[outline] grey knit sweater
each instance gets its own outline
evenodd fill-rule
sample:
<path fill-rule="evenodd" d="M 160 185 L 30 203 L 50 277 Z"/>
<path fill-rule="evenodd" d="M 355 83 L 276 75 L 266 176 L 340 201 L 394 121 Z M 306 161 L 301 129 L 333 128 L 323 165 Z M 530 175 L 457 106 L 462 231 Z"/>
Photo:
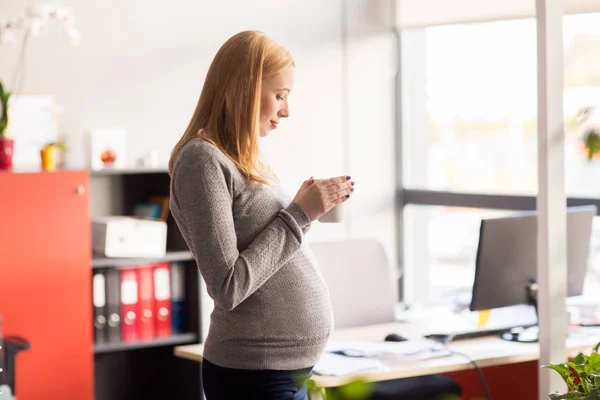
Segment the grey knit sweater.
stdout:
<path fill-rule="evenodd" d="M 311 224 L 302 209 L 277 187 L 272 187 L 248 180 L 218 148 L 200 139 L 194 139 L 183 147 L 178 154 L 173 167 L 171 186 L 171 211 L 193 255 L 215 305 L 204 349 L 204 356 L 212 363 L 228 368 L 292 370 L 313 366 L 319 359 L 332 329 L 333 319 L 328 290 L 303 236 Z"/>

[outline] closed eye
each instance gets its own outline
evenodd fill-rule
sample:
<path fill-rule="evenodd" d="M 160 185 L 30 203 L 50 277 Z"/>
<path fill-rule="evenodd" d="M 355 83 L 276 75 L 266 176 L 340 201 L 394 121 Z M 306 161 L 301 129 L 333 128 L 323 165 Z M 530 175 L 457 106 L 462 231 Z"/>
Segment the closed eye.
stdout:
<path fill-rule="evenodd" d="M 283 96 L 279 95 L 276 96 L 277 100 L 282 101 L 283 100 Z"/>

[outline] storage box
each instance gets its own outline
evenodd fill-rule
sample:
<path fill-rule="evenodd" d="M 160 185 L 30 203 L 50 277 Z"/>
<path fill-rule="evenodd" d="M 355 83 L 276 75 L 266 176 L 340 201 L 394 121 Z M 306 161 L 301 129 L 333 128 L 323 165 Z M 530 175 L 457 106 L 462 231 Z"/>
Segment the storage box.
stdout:
<path fill-rule="evenodd" d="M 107 257 L 138 258 L 163 257 L 166 255 L 167 233 L 167 225 L 164 221 L 144 219 L 124 216 L 107 216 L 107 217 L 92 218 L 92 245 L 94 254 Z"/>

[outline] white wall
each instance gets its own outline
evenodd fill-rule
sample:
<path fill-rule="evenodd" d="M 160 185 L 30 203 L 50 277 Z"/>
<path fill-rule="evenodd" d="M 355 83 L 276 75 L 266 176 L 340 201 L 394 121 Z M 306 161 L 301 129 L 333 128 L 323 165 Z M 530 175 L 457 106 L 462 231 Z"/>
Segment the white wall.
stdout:
<path fill-rule="evenodd" d="M 358 238 L 375 237 L 382 241 L 394 266 L 397 266 L 395 227 L 395 133 L 394 129 L 395 97 L 395 76 L 398 62 L 396 52 L 397 44 L 392 32 L 393 1 L 348 1 L 348 31 L 346 60 L 348 71 L 346 85 L 347 89 L 349 150 L 347 156 L 351 174 L 357 181 L 357 196 L 352 200 L 349 237 Z"/>
<path fill-rule="evenodd" d="M 356 181 L 356 192 L 350 202 L 346 222 L 342 224 L 315 224 L 310 236 L 311 240 L 341 239 L 347 237 L 378 237 L 385 243 L 391 256 L 395 256 L 394 230 L 394 120 L 393 113 L 395 53 L 391 25 L 393 0 L 342 0 L 330 1 L 314 0 L 292 1 L 268 0 L 174 1 L 169 4 L 156 0 L 101 1 L 63 0 L 63 4 L 72 8 L 82 37 L 81 45 L 75 49 L 56 31 L 30 41 L 23 93 L 54 93 L 64 110 L 59 123 L 70 149 L 65 162 L 72 168 L 87 167 L 86 133 L 92 128 L 123 127 L 129 131 L 129 155 L 132 162 L 152 150 L 158 150 L 161 162 L 166 164 L 170 150 L 185 128 L 196 104 L 210 61 L 221 44 L 233 34 L 246 29 L 257 29 L 267 32 L 293 52 L 297 64 L 295 89 L 291 99 L 291 117 L 270 137 L 262 141 L 263 149 L 291 196 L 304 179 L 350 173 Z M 10 83 L 18 48 L 1 45 L 0 50 L 0 80 Z M 21 12 L 26 4 L 21 0 L 2 0 L 0 17 Z"/>

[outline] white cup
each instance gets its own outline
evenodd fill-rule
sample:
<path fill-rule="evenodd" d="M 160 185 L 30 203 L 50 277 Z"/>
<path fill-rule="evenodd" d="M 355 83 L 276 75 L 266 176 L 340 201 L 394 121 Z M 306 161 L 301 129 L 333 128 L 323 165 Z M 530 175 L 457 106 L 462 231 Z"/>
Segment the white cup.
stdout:
<path fill-rule="evenodd" d="M 339 223 L 343 221 L 344 214 L 344 210 L 343 203 L 342 203 L 335 206 L 322 216 L 318 218 L 318 221 L 322 223 Z"/>

